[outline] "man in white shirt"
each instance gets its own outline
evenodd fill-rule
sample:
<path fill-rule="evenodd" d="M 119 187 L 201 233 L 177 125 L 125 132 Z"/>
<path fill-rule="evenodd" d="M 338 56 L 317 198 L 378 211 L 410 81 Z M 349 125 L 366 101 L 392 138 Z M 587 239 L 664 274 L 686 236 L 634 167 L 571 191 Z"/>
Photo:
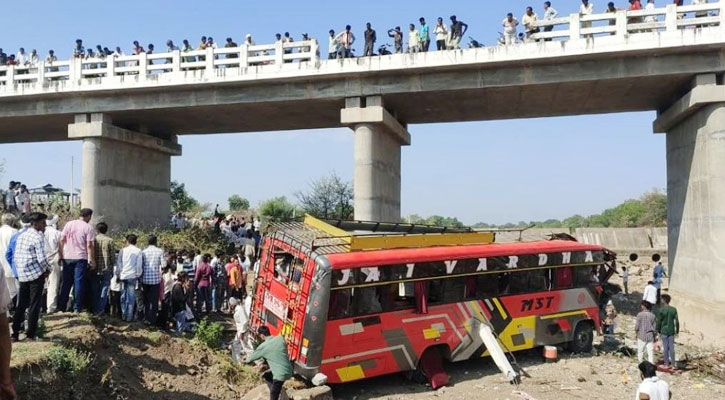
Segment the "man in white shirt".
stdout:
<path fill-rule="evenodd" d="M 45 249 L 48 260 L 52 268 L 49 275 L 47 286 L 47 310 L 48 314 L 57 312 L 57 300 L 59 291 L 61 274 L 60 259 L 58 250 L 62 234 L 57 228 L 58 221 L 59 219 L 57 215 L 53 215 L 47 222 L 46 228 L 44 232 L 45 240 Z"/>
<path fill-rule="evenodd" d="M 580 5 L 580 9 L 579 14 L 582 16 L 592 15 L 594 12 L 594 7 L 593 3 L 588 0 L 582 0 L 582 4 Z M 589 28 L 593 25 L 592 24 L 589 20 L 588 22 L 582 22 L 581 27 L 582 28 Z M 586 36 L 590 36 L 592 35 L 588 35 Z"/>
<path fill-rule="evenodd" d="M 653 281 L 649 281 L 647 285 L 644 290 L 643 296 L 643 300 L 648 302 L 649 303 L 653 306 L 657 303 L 657 289 Z"/>
<path fill-rule="evenodd" d="M 506 19 L 505 17 L 502 23 L 504 30 L 503 35 L 504 33 L 504 44 L 507 45 L 515 44 L 517 35 L 517 27 L 519 23 L 516 18 L 514 18 L 512 13 L 508 13 Z"/>
<path fill-rule="evenodd" d="M 119 252 L 117 259 L 114 275 L 121 284 L 121 299 L 122 320 L 130 322 L 134 320 L 134 306 L 136 303 L 136 284 L 138 279 L 142 276 L 143 270 L 143 264 L 142 251 L 136 246 L 137 240 L 137 235 L 131 234 L 126 237 L 128 245 Z"/>
<path fill-rule="evenodd" d="M 670 400 L 670 394 L 669 385 L 663 380 L 659 379 L 656 375 L 656 366 L 648 361 L 643 361 L 638 366 L 643 380 L 637 389 L 635 397 L 635 400 Z"/>
<path fill-rule="evenodd" d="M 410 24 L 409 29 L 409 44 L 408 53 L 417 53 L 421 51 L 420 42 L 420 35 L 418 30 L 416 29 L 414 24 Z"/>
<path fill-rule="evenodd" d="M 338 58 L 348 58 L 352 56 L 352 46 L 355 41 L 355 35 L 351 31 L 351 26 L 347 25 L 344 31 L 338 34 L 336 38 L 339 44 L 339 51 Z"/>
<path fill-rule="evenodd" d="M 339 48 L 339 44 L 335 35 L 335 31 L 334 30 L 330 30 L 329 32 L 329 36 L 328 41 L 329 39 L 328 54 L 328 59 L 336 59 Z"/>
<path fill-rule="evenodd" d="M 539 32 L 539 28 L 536 25 L 538 21 L 538 14 L 534 13 L 532 7 L 527 7 L 524 15 L 522 18 L 522 22 L 524 26 L 526 38 L 528 40 L 532 34 Z"/>
<path fill-rule="evenodd" d="M 12 299 L 18 293 L 18 284 L 10 265 L 6 259 L 5 255 L 11 238 L 17 231 L 13 226 L 16 219 L 13 214 L 8 213 L 1 216 L 1 220 L 2 226 L 0 226 L 0 266 L 2 266 L 2 271 L 0 271 L 4 276 L 4 282 L 7 287 L 7 292 Z"/>

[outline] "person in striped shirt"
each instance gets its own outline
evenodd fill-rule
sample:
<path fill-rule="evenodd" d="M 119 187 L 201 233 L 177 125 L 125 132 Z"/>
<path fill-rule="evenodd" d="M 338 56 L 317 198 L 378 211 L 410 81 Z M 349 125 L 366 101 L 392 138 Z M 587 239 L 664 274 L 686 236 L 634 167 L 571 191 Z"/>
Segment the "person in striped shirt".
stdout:
<path fill-rule="evenodd" d="M 26 311 L 28 311 L 28 323 L 26 331 L 26 335 L 29 340 L 36 340 L 38 322 L 41 306 L 42 294 L 46 278 L 52 268 L 45 252 L 45 239 L 44 234 L 47 216 L 36 212 L 29 215 L 31 227 L 23 232 L 17 239 L 13 260 L 16 267 L 20 284 L 17 307 L 13 324 L 12 337 L 14 341 L 19 340 L 19 333 L 21 325 L 24 321 Z"/>
<path fill-rule="evenodd" d="M 143 260 L 143 272 L 141 278 L 141 283 L 143 287 L 143 306 L 145 318 L 147 324 L 156 324 L 158 312 L 159 298 L 160 293 L 161 271 L 165 263 L 164 256 L 164 251 L 157 246 L 158 240 L 154 234 L 148 237 L 148 244 L 147 248 L 143 250 L 142 256 Z"/>

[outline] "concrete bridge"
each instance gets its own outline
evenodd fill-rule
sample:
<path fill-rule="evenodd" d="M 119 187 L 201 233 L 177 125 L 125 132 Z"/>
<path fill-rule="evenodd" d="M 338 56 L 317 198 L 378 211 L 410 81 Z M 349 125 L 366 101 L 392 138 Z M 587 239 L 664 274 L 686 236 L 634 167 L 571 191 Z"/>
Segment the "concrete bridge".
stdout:
<path fill-rule="evenodd" d="M 0 67 L 0 143 L 75 140 L 83 142 L 82 203 L 107 218 L 132 224 L 166 223 L 170 208 L 169 193 L 170 157 L 182 154 L 177 135 L 318 128 L 350 127 L 355 135 L 355 210 L 358 220 L 398 220 L 400 216 L 400 147 L 412 144 L 408 124 L 538 117 L 651 110 L 659 111 L 653 130 L 667 135 L 669 257 L 672 270 L 671 288 L 689 329 L 699 329 L 715 341 L 725 342 L 725 334 L 718 322 L 725 320 L 725 88 L 722 77 L 725 72 L 725 2 L 710 4 L 583 16 L 577 15 L 539 23 L 540 27 L 553 26 L 553 31 L 535 34 L 531 42 L 514 46 L 331 60 L 320 59 L 317 41 L 85 60 L 80 59 L 23 67 Z"/>

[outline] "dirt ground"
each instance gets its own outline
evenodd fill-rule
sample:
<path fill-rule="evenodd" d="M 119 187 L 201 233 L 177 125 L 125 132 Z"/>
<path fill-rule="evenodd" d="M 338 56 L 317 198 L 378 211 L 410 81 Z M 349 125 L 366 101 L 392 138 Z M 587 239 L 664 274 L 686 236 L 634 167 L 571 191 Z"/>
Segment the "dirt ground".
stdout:
<path fill-rule="evenodd" d="M 422 399 L 461 399 L 514 400 L 518 399 L 553 400 L 586 399 L 617 400 L 633 398 L 640 380 L 636 356 L 627 357 L 616 350 L 623 345 L 635 349 L 634 321 L 646 282 L 651 275 L 652 264 L 627 265 L 630 270 L 629 295 L 620 294 L 613 297 L 613 301 L 620 313 L 616 333 L 618 345 L 604 345 L 601 337 L 595 337 L 595 350 L 592 354 L 582 355 L 560 352 L 560 362 L 549 364 L 543 362 L 540 348 L 516 354 L 518 362 L 531 377 L 524 378 L 518 389 L 508 384 L 490 359 L 473 360 L 447 365 L 446 369 L 451 377 L 451 385 L 435 392 L 426 387 L 410 382 L 402 375 L 395 375 L 347 385 L 335 386 L 333 390 L 336 400 L 401 399 L 409 400 Z M 725 399 L 725 383 L 703 372 L 692 370 L 677 374 L 660 374 L 669 383 L 675 399 L 695 399 L 708 400 Z M 693 346 L 692 342 L 702 346 L 701 339 L 683 330 L 676 340 L 677 359 L 682 359 L 687 353 L 691 358 L 712 352 L 717 349 Z M 621 286 L 621 278 L 614 276 L 610 282 Z M 656 355 L 661 360 L 661 354 Z"/>
<path fill-rule="evenodd" d="M 11 364 L 19 399 L 51 399 L 57 400 L 74 399 L 92 400 L 99 399 L 163 399 L 186 400 L 216 399 L 225 400 L 239 399 L 242 394 L 259 383 L 257 376 L 248 369 L 235 367 L 229 357 L 222 351 L 212 351 L 183 338 L 174 337 L 158 331 L 145 329 L 141 324 L 125 324 L 112 320 L 91 318 L 84 314 L 56 314 L 44 318 L 47 332 L 43 340 L 38 342 L 20 342 L 14 344 Z M 54 372 L 47 365 L 46 357 L 49 349 L 58 345 L 77 349 L 90 353 L 92 359 L 87 371 L 76 376 Z"/>

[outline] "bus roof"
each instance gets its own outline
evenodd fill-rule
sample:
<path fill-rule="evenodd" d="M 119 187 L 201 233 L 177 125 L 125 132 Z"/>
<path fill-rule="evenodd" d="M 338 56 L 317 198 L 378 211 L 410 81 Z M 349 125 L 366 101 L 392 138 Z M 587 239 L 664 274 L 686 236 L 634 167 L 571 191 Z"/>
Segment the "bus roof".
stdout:
<path fill-rule="evenodd" d="M 506 243 L 496 243 L 480 245 L 445 246 L 396 249 L 360 252 L 338 253 L 325 255 L 333 270 L 350 269 L 374 266 L 392 265 L 473 258 L 486 258 L 516 255 L 533 255 L 543 253 L 586 251 L 604 251 L 604 247 L 571 241 L 561 240 Z"/>

